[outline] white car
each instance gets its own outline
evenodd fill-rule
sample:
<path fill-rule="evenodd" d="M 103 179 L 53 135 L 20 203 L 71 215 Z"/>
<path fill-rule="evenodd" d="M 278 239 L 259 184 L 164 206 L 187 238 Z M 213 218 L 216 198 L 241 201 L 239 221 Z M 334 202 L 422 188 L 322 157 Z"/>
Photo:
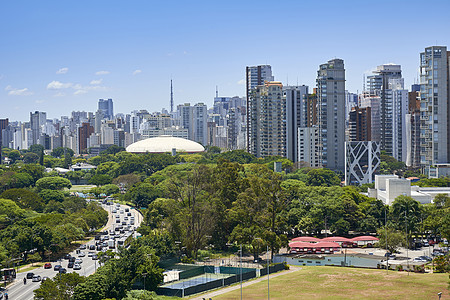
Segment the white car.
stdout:
<path fill-rule="evenodd" d="M 81 270 L 81 265 L 79 264 L 74 264 L 73 269 L 76 270 Z"/>
<path fill-rule="evenodd" d="M 84 261 L 80 258 L 77 258 L 74 263 L 75 264 L 80 264 Z"/>
<path fill-rule="evenodd" d="M 78 255 L 78 257 L 85 257 L 86 253 L 85 255 L 85 252 L 80 252 Z"/>

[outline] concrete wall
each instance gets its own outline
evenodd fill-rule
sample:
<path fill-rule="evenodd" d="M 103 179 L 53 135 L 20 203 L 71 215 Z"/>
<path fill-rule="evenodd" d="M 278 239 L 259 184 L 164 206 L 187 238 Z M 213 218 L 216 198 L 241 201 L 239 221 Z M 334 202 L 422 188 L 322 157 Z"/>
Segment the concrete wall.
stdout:
<path fill-rule="evenodd" d="M 386 180 L 391 179 L 398 179 L 398 176 L 394 175 L 375 175 L 375 189 L 380 189 L 385 190 L 386 188 Z"/>

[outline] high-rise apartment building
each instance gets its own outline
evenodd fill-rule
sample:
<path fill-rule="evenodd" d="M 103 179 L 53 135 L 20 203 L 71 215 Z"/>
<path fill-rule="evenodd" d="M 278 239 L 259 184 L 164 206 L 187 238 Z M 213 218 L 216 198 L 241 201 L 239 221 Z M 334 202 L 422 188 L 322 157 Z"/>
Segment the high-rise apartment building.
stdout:
<path fill-rule="evenodd" d="M 301 86 L 287 86 L 283 87 L 283 94 L 286 105 L 286 118 L 285 116 L 286 124 L 286 157 L 294 162 L 298 162 L 298 128 L 303 127 L 307 127 L 307 120 L 308 122 L 307 114 L 308 110 L 307 108 L 308 86 L 303 85 Z"/>
<path fill-rule="evenodd" d="M 344 147 L 345 139 L 345 76 L 344 61 L 341 59 L 333 59 L 324 64 L 320 65 L 316 81 L 317 87 L 318 115 L 319 137 L 319 146 L 321 157 L 321 162 L 322 166 L 333 170 L 344 171 L 345 165 L 345 151 Z"/>
<path fill-rule="evenodd" d="M 408 93 L 408 116 L 406 120 L 408 128 L 408 122 L 410 130 L 406 131 L 408 135 L 409 133 L 408 146 L 406 166 L 419 167 L 420 165 L 420 85 L 414 84 L 411 88 L 411 92 Z"/>
<path fill-rule="evenodd" d="M 450 160 L 450 117 L 449 92 L 450 88 L 449 81 L 449 69 L 450 53 L 445 46 L 433 46 L 425 48 L 424 52 L 420 53 L 420 120 L 420 128 L 421 132 L 420 137 L 420 151 L 421 149 L 420 161 L 421 165 L 425 167 L 441 163 L 448 163 Z"/>
<path fill-rule="evenodd" d="M 285 100 L 283 96 L 282 85 L 280 82 L 266 82 L 262 85 L 259 85 L 252 89 L 248 101 L 249 105 L 248 120 L 248 134 L 249 152 L 258 157 L 263 157 L 276 155 L 281 156 L 286 156 L 286 128 L 285 123 L 286 109 Z"/>
<path fill-rule="evenodd" d="M 36 111 L 34 113 L 30 112 L 30 125 L 32 133 L 32 144 L 38 144 L 39 142 L 39 138 L 41 134 L 41 126 L 45 124 L 46 122 L 46 112 L 42 112 Z"/>
<path fill-rule="evenodd" d="M 250 132 L 254 130 L 249 127 L 252 125 L 250 121 L 251 116 L 250 115 L 250 108 L 251 104 L 249 98 L 250 100 L 250 94 L 252 90 L 259 86 L 263 85 L 266 81 L 274 81 L 274 76 L 272 76 L 272 71 L 270 65 L 261 65 L 257 66 L 246 66 L 246 82 L 247 116 L 247 148 L 249 152 L 251 152 L 250 147 Z"/>
<path fill-rule="evenodd" d="M 349 141 L 371 141 L 371 127 L 370 129 L 371 121 L 371 106 L 362 108 L 360 107 L 353 107 L 349 114 Z"/>
<path fill-rule="evenodd" d="M 111 99 L 103 100 L 105 99 L 99 99 L 98 104 L 98 109 L 102 111 L 103 112 L 103 116 L 108 119 L 111 120 L 114 118 L 113 105 L 113 100 Z"/>
<path fill-rule="evenodd" d="M 94 127 L 89 124 L 91 123 L 82 123 L 81 127 L 78 128 L 78 153 L 82 153 L 87 150 L 88 145 L 87 144 L 88 139 L 94 131 Z"/>
<path fill-rule="evenodd" d="M 394 122 L 393 118 L 395 117 L 393 110 L 395 105 L 393 102 L 392 95 L 389 84 L 394 79 L 402 79 L 401 67 L 400 65 L 392 64 L 385 64 L 377 67 L 373 74 L 367 77 L 367 90 L 371 97 L 379 97 L 379 141 L 381 144 L 381 150 L 385 150 L 388 155 L 394 155 L 393 150 L 394 144 L 393 146 L 394 133 L 395 129 L 393 127 Z M 375 113 L 377 110 L 372 109 Z M 378 119 L 375 117 L 374 121 Z"/>

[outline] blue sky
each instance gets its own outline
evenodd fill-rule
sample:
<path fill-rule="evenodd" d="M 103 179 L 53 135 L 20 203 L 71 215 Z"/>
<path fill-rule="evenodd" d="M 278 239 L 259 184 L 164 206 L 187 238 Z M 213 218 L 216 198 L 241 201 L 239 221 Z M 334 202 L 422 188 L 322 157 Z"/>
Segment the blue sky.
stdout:
<path fill-rule="evenodd" d="M 276 80 L 291 84 L 304 84 L 314 87 L 318 66 L 335 57 L 345 59 L 347 89 L 352 92 L 361 91 L 364 73 L 383 63 L 401 63 L 406 85 L 410 86 L 418 76 L 419 54 L 425 47 L 438 44 L 450 46 L 450 1 L 437 0 L 425 8 L 421 7 L 423 1 L 220 1 L 22 1 L 2 0 L 0 4 L 0 118 L 25 121 L 29 119 L 29 111 L 46 111 L 48 118 L 58 118 L 75 110 L 96 111 L 98 98 L 113 98 L 115 111 L 127 113 L 136 109 L 156 111 L 169 107 L 170 93 L 170 78 L 173 78 L 175 104 L 203 102 L 211 106 L 217 85 L 221 96 L 245 96 L 245 65 L 270 64 Z"/>

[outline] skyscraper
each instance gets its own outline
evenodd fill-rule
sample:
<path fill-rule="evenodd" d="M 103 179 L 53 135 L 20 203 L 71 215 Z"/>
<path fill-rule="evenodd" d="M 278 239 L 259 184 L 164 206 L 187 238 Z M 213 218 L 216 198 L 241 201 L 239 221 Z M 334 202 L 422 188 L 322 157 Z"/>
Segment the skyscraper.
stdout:
<path fill-rule="evenodd" d="M 341 59 L 333 59 L 324 64 L 320 65 L 316 82 L 317 86 L 318 106 L 319 145 L 322 166 L 334 170 L 344 171 L 345 165 L 345 155 L 344 151 L 345 135 L 345 76 L 344 61 Z"/>
<path fill-rule="evenodd" d="M 449 78 L 449 67 L 450 53 L 445 46 L 433 46 L 425 48 L 424 52 L 420 53 L 420 114 L 421 112 L 420 120 L 420 149 L 421 147 L 420 161 L 421 165 L 425 167 L 439 163 L 448 163 L 450 160 L 450 131 Z"/>
<path fill-rule="evenodd" d="M 88 139 L 94 131 L 94 127 L 89 124 L 91 123 L 82 123 L 81 127 L 78 128 L 78 153 L 83 153 L 87 148 L 87 141 Z"/>
<path fill-rule="evenodd" d="M 99 98 L 98 105 L 98 109 L 102 111 L 104 117 L 110 119 L 108 120 L 112 120 L 114 117 L 113 107 L 113 103 L 112 99 L 106 99 L 108 100 L 100 99 Z"/>
<path fill-rule="evenodd" d="M 285 108 L 286 116 L 285 118 L 286 122 L 286 157 L 294 162 L 298 162 L 298 129 L 302 127 L 307 127 L 307 115 L 308 109 L 307 105 L 308 91 L 308 86 L 303 85 L 301 86 L 287 86 L 283 87 L 283 96 L 285 97 L 286 109 Z"/>
<path fill-rule="evenodd" d="M 247 148 L 250 153 L 250 131 L 253 130 L 249 127 L 252 125 L 250 121 L 250 108 L 251 104 L 249 100 L 251 91 L 259 85 L 263 85 L 265 81 L 273 81 L 275 76 L 272 76 L 272 71 L 270 65 L 261 65 L 257 66 L 246 66 L 246 86 L 247 108 Z"/>
<path fill-rule="evenodd" d="M 32 133 L 32 144 L 37 144 L 39 143 L 39 139 L 41 132 L 41 126 L 45 124 L 46 122 L 46 112 L 42 112 L 36 111 L 34 113 L 30 112 L 30 125 Z"/>
<path fill-rule="evenodd" d="M 262 85 L 259 85 L 255 88 L 251 90 L 248 103 L 249 103 L 248 120 L 249 152 L 258 157 L 263 157 L 276 155 L 281 156 L 286 156 L 286 128 L 285 124 L 286 110 L 285 98 L 283 97 L 282 84 L 279 82 L 266 82 Z"/>
<path fill-rule="evenodd" d="M 393 141 L 395 128 L 393 128 L 394 122 L 393 118 L 396 116 L 393 111 L 395 106 L 393 102 L 393 96 L 389 85 L 392 79 L 400 79 L 402 78 L 400 65 L 392 64 L 385 64 L 377 67 L 373 74 L 367 77 L 367 83 L 368 91 L 371 96 L 378 96 L 380 101 L 379 106 L 379 140 L 381 144 L 381 150 L 385 150 L 388 155 L 394 155 L 393 146 L 394 148 Z M 371 109 L 374 113 L 377 110 Z M 377 117 L 372 120 L 377 120 Z M 404 115 L 407 112 L 403 112 Z"/>

